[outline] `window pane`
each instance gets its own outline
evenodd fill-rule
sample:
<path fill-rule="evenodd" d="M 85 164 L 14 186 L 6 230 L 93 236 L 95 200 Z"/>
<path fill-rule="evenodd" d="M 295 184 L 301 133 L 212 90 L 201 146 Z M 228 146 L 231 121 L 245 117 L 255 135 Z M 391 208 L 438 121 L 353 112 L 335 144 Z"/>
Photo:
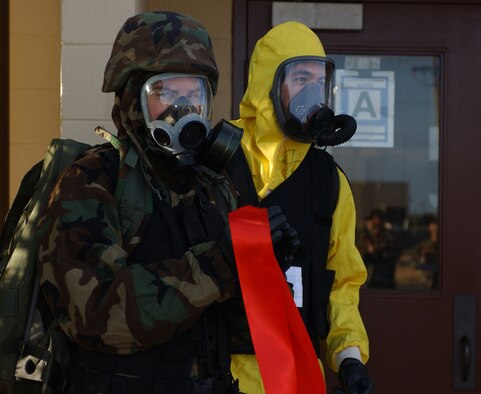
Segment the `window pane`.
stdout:
<path fill-rule="evenodd" d="M 369 272 L 367 288 L 435 289 L 438 282 L 438 249 L 437 238 L 439 151 L 439 81 L 440 59 L 436 56 L 376 56 L 334 55 L 336 69 L 334 93 L 336 114 L 346 113 L 353 116 L 358 122 L 357 131 L 350 141 L 338 147 L 328 148 L 350 180 L 357 208 L 357 233 L 356 240 Z"/>

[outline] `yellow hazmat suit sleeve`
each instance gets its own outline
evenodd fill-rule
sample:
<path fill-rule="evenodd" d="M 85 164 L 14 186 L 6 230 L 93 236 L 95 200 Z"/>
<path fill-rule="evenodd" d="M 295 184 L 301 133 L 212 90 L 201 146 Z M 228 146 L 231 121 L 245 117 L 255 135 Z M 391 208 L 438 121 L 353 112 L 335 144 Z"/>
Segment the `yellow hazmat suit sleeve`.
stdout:
<path fill-rule="evenodd" d="M 353 346 L 359 347 L 363 362 L 366 363 L 369 357 L 369 347 L 367 334 L 358 309 L 359 299 L 359 289 L 365 281 L 367 276 L 365 265 L 355 245 L 355 225 L 356 215 L 353 197 L 349 184 L 344 174 L 338 170 L 340 183 L 338 202 L 333 217 L 328 255 L 327 268 L 335 271 L 335 277 L 331 292 L 328 313 L 330 324 L 330 330 L 327 338 L 326 359 L 330 368 L 336 372 L 335 359 L 336 354 L 348 347 Z"/>

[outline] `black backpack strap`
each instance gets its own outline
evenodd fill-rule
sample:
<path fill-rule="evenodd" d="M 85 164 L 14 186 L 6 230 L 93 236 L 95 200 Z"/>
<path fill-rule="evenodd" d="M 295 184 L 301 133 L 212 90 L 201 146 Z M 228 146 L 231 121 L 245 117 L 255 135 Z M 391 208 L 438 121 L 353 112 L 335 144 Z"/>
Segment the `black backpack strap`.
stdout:
<path fill-rule="evenodd" d="M 29 201 L 33 194 L 41 174 L 43 164 L 43 160 L 41 160 L 30 169 L 24 176 L 21 182 L 18 192 L 6 217 L 0 236 L 0 247 L 2 252 L 8 248 L 10 241 L 13 237 L 16 227 L 25 207 Z M 7 262 L 6 260 L 0 268 L 0 276 L 4 269 Z"/>
<path fill-rule="evenodd" d="M 234 154 L 227 167 L 226 171 L 238 191 L 239 191 L 238 204 L 240 206 L 250 205 L 257 206 L 259 202 L 249 166 L 248 165 L 245 155 L 241 147 L 239 147 Z"/>

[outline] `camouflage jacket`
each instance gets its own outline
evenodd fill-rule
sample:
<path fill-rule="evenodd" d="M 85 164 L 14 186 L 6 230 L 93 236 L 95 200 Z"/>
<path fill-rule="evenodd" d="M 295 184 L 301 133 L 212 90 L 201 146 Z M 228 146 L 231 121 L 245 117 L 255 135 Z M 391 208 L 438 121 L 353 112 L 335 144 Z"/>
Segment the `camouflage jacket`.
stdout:
<path fill-rule="evenodd" d="M 129 246 L 124 244 L 115 192 L 119 174 L 119 155 L 116 149 L 107 144 L 88 150 L 67 169 L 54 188 L 45 214 L 39 225 L 41 241 L 39 252 L 39 273 L 42 292 L 62 328 L 69 338 L 79 345 L 89 349 L 118 354 L 128 354 L 166 342 L 178 332 L 188 329 L 209 305 L 227 300 L 233 296 L 236 279 L 235 270 L 217 246 L 216 239 L 199 239 L 197 244 L 187 242 L 180 254 L 168 241 L 156 239 L 146 242 L 152 228 L 169 226 L 158 210 L 178 213 L 170 216 L 179 222 L 179 211 L 193 211 L 198 213 L 201 205 L 215 207 L 214 197 L 202 198 L 202 183 L 198 175 L 194 187 L 184 194 L 177 194 L 169 189 L 171 204 L 158 200 L 152 214 L 146 216 Z M 148 244 L 148 255 L 142 259 L 143 244 Z M 161 234 L 170 234 L 168 229 Z M 184 222 L 184 228 L 190 225 Z"/>

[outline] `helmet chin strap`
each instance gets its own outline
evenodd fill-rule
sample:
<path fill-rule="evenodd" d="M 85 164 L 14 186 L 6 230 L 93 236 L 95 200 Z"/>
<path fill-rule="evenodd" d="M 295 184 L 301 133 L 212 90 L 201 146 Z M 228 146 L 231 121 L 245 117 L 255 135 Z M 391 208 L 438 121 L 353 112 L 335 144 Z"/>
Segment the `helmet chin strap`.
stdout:
<path fill-rule="evenodd" d="M 137 151 L 141 159 L 142 163 L 146 166 L 149 173 L 158 186 L 163 184 L 158 173 L 155 168 L 147 153 L 150 149 L 148 142 L 146 148 L 143 147 L 140 142 L 136 135 L 130 130 L 126 130 L 127 135 Z"/>

